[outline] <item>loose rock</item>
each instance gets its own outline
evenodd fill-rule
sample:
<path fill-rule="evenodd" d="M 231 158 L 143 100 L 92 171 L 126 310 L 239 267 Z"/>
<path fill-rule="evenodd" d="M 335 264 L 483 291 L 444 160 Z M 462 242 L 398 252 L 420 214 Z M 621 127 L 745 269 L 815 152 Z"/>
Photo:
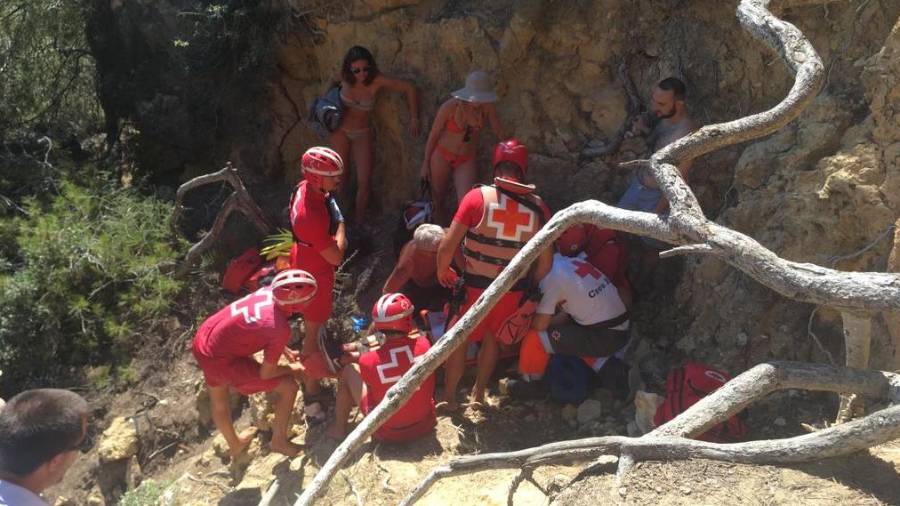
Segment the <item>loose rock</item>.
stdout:
<path fill-rule="evenodd" d="M 127 459 L 137 454 L 139 446 L 137 431 L 132 421 L 123 417 L 117 417 L 112 422 L 110 426 L 103 433 L 101 437 L 98 449 L 99 460 L 104 463 Z"/>

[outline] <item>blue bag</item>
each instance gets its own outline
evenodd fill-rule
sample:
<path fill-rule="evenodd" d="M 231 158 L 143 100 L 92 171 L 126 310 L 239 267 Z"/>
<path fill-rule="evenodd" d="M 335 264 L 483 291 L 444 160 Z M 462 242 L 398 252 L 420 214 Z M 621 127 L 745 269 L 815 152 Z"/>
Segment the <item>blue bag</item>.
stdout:
<path fill-rule="evenodd" d="M 549 385 L 551 398 L 561 403 L 574 404 L 580 404 L 588 397 L 590 380 L 593 372 L 580 357 L 558 355 L 554 354 L 550 359 L 547 370 L 546 379 Z"/>
<path fill-rule="evenodd" d="M 311 104 L 309 122 L 312 128 L 323 138 L 327 137 L 338 128 L 341 122 L 344 107 L 340 97 L 340 87 L 336 85 L 328 90 L 324 95 L 316 98 Z"/>

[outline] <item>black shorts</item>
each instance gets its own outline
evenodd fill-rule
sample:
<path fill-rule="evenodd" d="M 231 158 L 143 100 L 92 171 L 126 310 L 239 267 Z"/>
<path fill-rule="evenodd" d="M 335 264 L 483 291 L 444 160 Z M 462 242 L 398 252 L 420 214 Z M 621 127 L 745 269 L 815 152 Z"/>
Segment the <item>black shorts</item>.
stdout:
<path fill-rule="evenodd" d="M 450 289 L 444 287 L 440 285 L 436 285 L 429 287 L 421 287 L 411 280 L 404 284 L 400 291 L 410 299 L 414 306 L 417 313 L 423 309 L 438 311 L 442 310 L 445 303 L 447 303 L 450 297 Z"/>
<path fill-rule="evenodd" d="M 629 339 L 629 331 L 609 329 L 603 322 L 595 325 L 583 326 L 571 321 L 562 325 L 552 326 L 547 329 L 548 340 L 554 354 L 582 357 L 606 357 L 612 355 L 627 344 Z"/>

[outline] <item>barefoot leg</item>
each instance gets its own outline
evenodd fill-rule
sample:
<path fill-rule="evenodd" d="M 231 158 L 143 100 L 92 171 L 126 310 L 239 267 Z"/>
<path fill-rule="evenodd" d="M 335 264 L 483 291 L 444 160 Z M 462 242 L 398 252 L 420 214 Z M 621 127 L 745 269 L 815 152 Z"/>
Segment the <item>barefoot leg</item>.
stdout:
<path fill-rule="evenodd" d="M 297 383 L 290 376 L 283 376 L 278 386 L 274 391 L 277 397 L 275 408 L 271 446 L 272 450 L 289 456 L 294 456 L 300 451 L 301 447 L 289 441 L 287 435 L 290 420 L 298 389 Z"/>
<path fill-rule="evenodd" d="M 213 421 L 217 429 L 223 436 L 228 444 L 231 455 L 235 456 L 241 453 L 246 447 L 255 435 L 255 429 L 251 435 L 245 430 L 240 437 L 236 434 L 231 417 L 231 411 L 229 394 L 229 390 L 227 386 L 218 386 L 216 387 L 208 387 L 211 404 L 211 408 Z"/>

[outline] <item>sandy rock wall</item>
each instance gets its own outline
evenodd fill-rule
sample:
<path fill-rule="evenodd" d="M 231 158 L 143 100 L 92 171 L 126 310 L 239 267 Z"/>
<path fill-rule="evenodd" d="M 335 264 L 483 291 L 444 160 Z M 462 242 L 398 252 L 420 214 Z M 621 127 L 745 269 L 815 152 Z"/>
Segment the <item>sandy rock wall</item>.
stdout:
<path fill-rule="evenodd" d="M 900 181 L 900 122 L 897 115 L 900 71 L 897 55 L 900 27 L 897 23 L 884 40 L 884 47 L 870 55 L 859 54 L 852 64 L 860 80 L 854 89 L 831 91 L 820 96 L 799 120 L 763 141 L 746 147 L 735 167 L 734 187 L 736 204 L 725 211 L 719 221 L 749 234 L 786 258 L 849 270 L 897 270 L 887 262 L 892 250 L 897 258 L 894 228 L 900 212 L 897 186 Z M 679 309 L 689 315 L 674 344 L 686 353 L 704 356 L 710 361 L 744 366 L 770 357 L 825 360 L 825 354 L 806 336 L 810 329 L 839 363 L 842 359 L 841 318 L 836 310 L 821 307 L 814 318 L 809 318 L 814 307 L 785 300 L 714 259 L 690 259 L 675 294 Z M 896 315 L 874 315 L 872 367 L 894 370 L 900 365 L 900 347 Z"/>

